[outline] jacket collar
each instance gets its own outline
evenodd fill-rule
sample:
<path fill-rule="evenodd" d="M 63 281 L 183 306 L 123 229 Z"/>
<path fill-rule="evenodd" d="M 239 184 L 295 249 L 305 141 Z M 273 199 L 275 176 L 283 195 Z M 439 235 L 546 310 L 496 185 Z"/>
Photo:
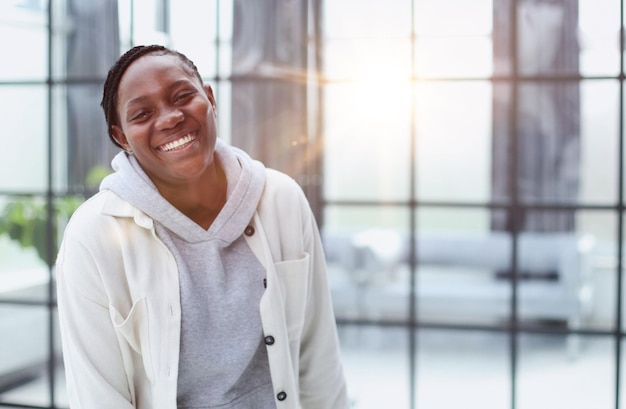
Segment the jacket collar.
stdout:
<path fill-rule="evenodd" d="M 154 224 L 153 219 L 131 204 L 125 201 L 112 191 L 106 191 L 107 196 L 102 208 L 102 214 L 117 217 L 133 218 L 136 224 L 141 227 L 148 229 L 152 229 Z"/>

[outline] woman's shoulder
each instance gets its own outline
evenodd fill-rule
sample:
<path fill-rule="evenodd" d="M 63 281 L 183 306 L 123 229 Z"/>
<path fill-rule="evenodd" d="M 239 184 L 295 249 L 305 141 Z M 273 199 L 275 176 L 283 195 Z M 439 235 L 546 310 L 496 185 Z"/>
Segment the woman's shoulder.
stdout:
<path fill-rule="evenodd" d="M 266 179 L 265 186 L 262 198 L 262 202 L 269 202 L 277 211 L 286 210 L 292 210 L 296 207 L 306 211 L 309 207 L 308 201 L 301 186 L 290 176 L 282 172 L 268 168 L 266 171 Z"/>
<path fill-rule="evenodd" d="M 275 169 L 270 168 L 266 168 L 266 183 L 273 187 L 278 188 L 299 188 L 298 183 L 290 176 L 282 172 Z"/>
<path fill-rule="evenodd" d="M 259 208 L 262 215 L 276 213 L 276 217 L 287 220 L 296 217 L 305 220 L 310 216 L 310 206 L 307 198 L 301 186 L 290 176 L 282 172 L 271 169 L 267 169 L 265 187 Z"/>
<path fill-rule="evenodd" d="M 71 216 L 66 228 L 66 234 L 75 234 L 80 236 L 89 235 L 97 235 L 102 229 L 106 225 L 114 222 L 114 216 L 126 216 L 131 217 L 135 212 L 135 208 L 111 191 L 105 190 L 99 192 L 88 199 L 78 207 Z"/>
<path fill-rule="evenodd" d="M 303 195 L 303 191 L 300 185 L 290 176 L 284 173 L 274 169 L 266 168 L 266 179 L 264 193 L 267 195 L 281 195 L 282 197 L 289 196 L 299 199 Z"/>

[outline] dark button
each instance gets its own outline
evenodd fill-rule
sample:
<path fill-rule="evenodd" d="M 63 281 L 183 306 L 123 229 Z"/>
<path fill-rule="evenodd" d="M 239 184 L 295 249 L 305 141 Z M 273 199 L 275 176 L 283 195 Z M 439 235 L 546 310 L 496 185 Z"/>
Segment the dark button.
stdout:
<path fill-rule="evenodd" d="M 276 342 L 275 341 L 274 337 L 270 335 L 271 336 L 266 336 L 264 340 L 266 345 L 272 345 Z"/>
<path fill-rule="evenodd" d="M 250 236 L 254 235 L 255 231 L 254 227 L 252 226 L 247 226 L 244 232 L 246 234 L 244 235 Z"/>
<path fill-rule="evenodd" d="M 277 399 L 280 401 L 284 401 L 287 397 L 287 394 L 284 392 L 279 392 L 277 395 Z"/>

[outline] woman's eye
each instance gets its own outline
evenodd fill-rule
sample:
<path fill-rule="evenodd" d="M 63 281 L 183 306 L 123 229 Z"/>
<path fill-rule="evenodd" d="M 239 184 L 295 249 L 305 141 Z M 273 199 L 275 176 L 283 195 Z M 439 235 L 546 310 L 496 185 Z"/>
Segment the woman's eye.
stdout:
<path fill-rule="evenodd" d="M 146 118 L 149 114 L 149 112 L 147 111 L 140 111 L 131 116 L 130 120 L 136 122 L 136 121 L 140 121 Z"/>
<path fill-rule="evenodd" d="M 194 94 L 193 92 L 186 92 L 188 93 L 183 93 L 179 95 L 175 98 L 175 102 L 179 103 L 183 103 L 189 100 Z"/>

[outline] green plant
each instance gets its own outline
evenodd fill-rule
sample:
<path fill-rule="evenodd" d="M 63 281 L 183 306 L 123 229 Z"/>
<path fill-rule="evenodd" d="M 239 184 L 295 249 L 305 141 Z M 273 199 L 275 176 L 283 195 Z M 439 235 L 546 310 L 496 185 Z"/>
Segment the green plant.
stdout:
<path fill-rule="evenodd" d="M 58 250 L 58 243 L 59 233 L 58 226 L 65 223 L 84 200 L 83 196 L 67 196 L 56 198 L 53 202 L 53 207 L 51 211 L 51 230 L 48 235 L 48 203 L 44 197 L 20 196 L 8 201 L 5 206 L 0 208 L 0 236 L 5 234 L 24 248 L 34 248 L 39 258 L 48 264 L 48 236 L 52 240 L 51 249 L 54 256 Z M 111 172 L 109 168 L 101 166 L 95 166 L 88 171 L 84 185 L 89 188 L 97 187 L 103 178 Z"/>
<path fill-rule="evenodd" d="M 47 234 L 48 213 L 47 202 L 43 198 L 33 197 L 20 197 L 12 200 L 5 205 L 1 211 L 0 228 L 0 235 L 5 234 L 24 248 L 34 247 L 39 258 L 47 263 L 48 246 L 47 238 L 50 237 L 52 241 L 52 251 L 56 252 L 58 248 L 58 235 L 57 224 L 61 221 L 67 220 L 82 202 L 82 198 L 74 196 L 60 198 L 54 201 L 52 227 L 51 235 Z"/>
<path fill-rule="evenodd" d="M 98 187 L 100 183 L 107 175 L 111 173 L 111 169 L 108 167 L 100 165 L 96 165 L 89 169 L 85 178 L 85 186 L 88 188 L 93 189 Z"/>

